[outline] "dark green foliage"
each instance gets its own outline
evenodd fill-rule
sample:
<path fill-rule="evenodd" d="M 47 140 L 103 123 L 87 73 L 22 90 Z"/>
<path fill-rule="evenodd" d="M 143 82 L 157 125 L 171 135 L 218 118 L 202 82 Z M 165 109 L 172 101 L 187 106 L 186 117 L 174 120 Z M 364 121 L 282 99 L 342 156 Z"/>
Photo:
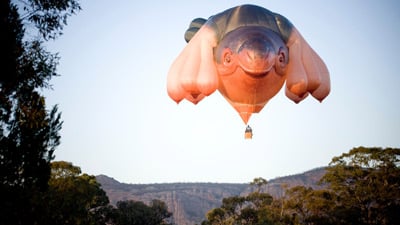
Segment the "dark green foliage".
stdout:
<path fill-rule="evenodd" d="M 257 188 L 257 192 L 260 192 L 261 188 L 267 184 L 268 183 L 267 180 L 261 177 L 257 178 L 254 178 L 252 182 L 250 182 L 250 185 L 258 187 Z"/>
<path fill-rule="evenodd" d="M 325 189 L 315 190 L 301 186 L 294 187 L 288 190 L 284 199 L 283 212 L 283 220 L 295 224 L 337 224 L 348 225 L 352 224 L 369 225 L 381 225 L 397 224 L 400 218 L 398 213 L 394 213 L 400 211 L 400 149 L 386 148 L 387 149 L 358 147 L 351 150 L 349 152 L 333 158 L 329 166 L 325 175 L 321 178 L 321 183 L 327 185 Z"/>
<path fill-rule="evenodd" d="M 202 222 L 203 225 L 242 224 L 269 224 L 271 223 L 269 215 L 265 214 L 266 209 L 270 208 L 273 201 L 272 196 L 266 193 L 263 193 L 260 191 L 263 186 L 267 184 L 266 180 L 262 178 L 257 178 L 249 184 L 256 186 L 256 191 L 251 193 L 246 196 L 235 196 L 223 199 L 221 207 L 210 210 L 207 214 L 207 220 Z"/>
<path fill-rule="evenodd" d="M 302 186 L 295 186 L 295 187 L 288 189 L 283 203 L 281 214 L 281 221 L 285 221 L 286 223 L 301 224 L 336 224 L 332 222 L 333 216 L 332 211 L 334 204 L 334 194 L 329 190 L 315 190 Z"/>
<path fill-rule="evenodd" d="M 0 30 L 2 35 L 0 35 L 0 53 L 3 59 L 0 61 L 1 69 L 0 78 L 1 92 L 5 91 L 4 89 L 11 84 L 16 77 L 17 73 L 18 59 L 22 55 L 23 51 L 23 45 L 22 40 L 24 35 L 24 31 L 23 26 L 19 17 L 17 6 L 11 5 L 9 1 L 0 1 Z M 1 120 L 6 119 L 2 116 L 6 116 L 8 112 L 6 107 L 7 105 L 5 99 L 0 99 L 1 103 L 0 105 L 1 109 Z"/>
<path fill-rule="evenodd" d="M 335 203 L 338 212 L 336 216 L 342 220 L 352 219 L 349 224 L 394 224 L 400 220 L 400 214 L 394 212 L 400 212 L 400 149 L 388 148 L 371 148 L 359 147 L 351 150 L 332 160 L 326 174 L 321 181 L 329 184 L 330 189 L 334 191 L 337 195 Z"/>
<path fill-rule="evenodd" d="M 47 189 L 50 176 L 50 162 L 54 157 L 54 151 L 60 142 L 59 132 L 61 128 L 62 122 L 56 106 L 47 111 L 44 96 L 40 94 L 41 89 L 50 87 L 49 82 L 51 78 L 56 75 L 56 67 L 58 63 L 58 56 L 44 50 L 41 39 L 33 39 L 27 38 L 27 30 L 24 26 L 29 20 L 37 27 L 44 40 L 55 37 L 55 33 L 62 31 L 62 24 L 46 19 L 34 19 L 35 15 L 45 13 L 44 6 L 48 7 L 53 15 L 59 14 L 66 21 L 66 15 L 71 12 L 70 8 L 61 7 L 59 1 L 48 1 L 45 5 L 43 1 L 13 1 L 5 0 L 0 2 L 0 52 L 1 56 L 0 67 L 0 200 L 0 221 L 4 224 L 35 224 L 42 215 L 42 209 L 39 203 L 43 194 Z M 77 4 L 75 0 L 68 0 L 69 4 Z M 24 10 L 27 17 L 19 15 Z M 50 9 L 54 4 L 57 10 Z"/>
<path fill-rule="evenodd" d="M 153 200 L 149 206 L 148 206 L 142 202 L 130 200 L 131 201 L 121 201 L 117 203 L 116 217 L 115 222 L 116 225 L 144 225 L 142 224 L 151 225 L 165 225 L 169 224 L 166 220 L 173 215 L 169 212 L 168 212 L 166 204 L 164 202 L 157 200 Z"/>
<path fill-rule="evenodd" d="M 75 225 L 110 224 L 120 219 L 127 218 L 133 221 L 141 221 L 135 224 L 166 224 L 165 219 L 171 216 L 164 202 L 154 200 L 150 206 L 135 203 L 119 210 L 109 205 L 108 198 L 94 177 L 86 174 L 81 174 L 81 169 L 67 162 L 54 162 L 50 169 L 50 163 L 54 156 L 54 152 L 60 141 L 59 132 L 62 126 L 62 122 L 56 106 L 47 111 L 45 100 L 40 91 L 45 88 L 51 88 L 50 81 L 52 77 L 57 76 L 56 70 L 59 59 L 57 54 L 46 51 L 43 46 L 44 41 L 55 38 L 62 34 L 62 30 L 69 16 L 80 10 L 78 0 L 21 0 L 15 1 L 5 0 L 0 2 L 0 52 L 1 56 L 0 67 L 0 206 L 0 223 L 6 225 L 28 225 L 32 224 Z"/>
<path fill-rule="evenodd" d="M 400 219 L 400 149 L 388 148 L 371 148 L 359 147 L 332 159 L 331 163 L 321 181 L 326 188 L 315 190 L 309 187 L 297 186 L 287 189 L 285 195 L 280 198 L 274 199 L 261 191 L 261 186 L 267 182 L 257 178 L 250 184 L 258 186 L 255 191 L 245 196 L 235 196 L 224 199 L 220 208 L 210 210 L 207 215 L 207 220 L 203 221 L 202 225 L 225 224 L 281 225 L 285 224 L 298 225 L 349 225 L 353 224 L 364 225 L 396 225 Z"/>
<path fill-rule="evenodd" d="M 100 184 L 96 181 L 95 177 L 85 174 L 81 174 L 80 168 L 72 165 L 71 163 L 61 161 L 61 162 L 52 162 L 52 171 L 51 178 L 49 182 L 49 189 L 44 194 L 41 200 L 44 203 L 42 207 L 44 216 L 41 219 L 40 224 L 67 225 L 84 224 L 88 225 L 95 224 L 103 224 L 107 221 L 106 214 L 109 202 L 105 192 L 101 189 Z"/>
<path fill-rule="evenodd" d="M 77 0 L 29 0 L 31 1 L 26 0 L 27 1 L 23 1 L 23 9 L 26 14 L 23 17 L 34 24 L 38 31 L 41 36 L 46 40 L 50 39 L 54 39 L 58 36 L 62 34 L 63 25 L 67 25 L 67 18 L 81 9 L 81 8 Z"/>

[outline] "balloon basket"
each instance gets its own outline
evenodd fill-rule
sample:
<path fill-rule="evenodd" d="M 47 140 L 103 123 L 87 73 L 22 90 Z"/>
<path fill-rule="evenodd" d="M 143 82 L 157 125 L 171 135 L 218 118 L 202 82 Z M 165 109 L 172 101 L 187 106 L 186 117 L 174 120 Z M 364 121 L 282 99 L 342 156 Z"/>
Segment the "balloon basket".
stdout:
<path fill-rule="evenodd" d="M 248 124 L 245 130 L 245 137 L 244 135 L 245 139 L 252 139 L 253 133 L 252 134 L 252 129 Z"/>

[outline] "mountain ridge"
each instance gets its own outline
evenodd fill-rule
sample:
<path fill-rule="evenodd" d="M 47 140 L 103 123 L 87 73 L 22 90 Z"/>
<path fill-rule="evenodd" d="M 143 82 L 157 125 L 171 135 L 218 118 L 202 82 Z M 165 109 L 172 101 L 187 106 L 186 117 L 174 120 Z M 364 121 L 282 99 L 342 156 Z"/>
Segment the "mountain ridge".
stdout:
<path fill-rule="evenodd" d="M 111 177 L 104 175 L 99 175 L 95 177 L 109 197 L 110 203 L 114 205 L 119 201 L 133 200 L 137 201 L 141 201 L 147 204 L 154 199 L 158 199 L 165 202 L 170 210 L 173 214 L 173 222 L 178 225 L 190 225 L 199 224 L 205 219 L 205 215 L 208 211 L 221 205 L 223 198 L 240 195 L 245 195 L 255 190 L 249 183 L 228 183 L 206 182 L 186 182 L 164 183 L 140 184 L 132 184 L 122 183 Z M 325 167 L 320 167 L 302 173 L 280 177 L 269 180 L 262 191 L 269 193 L 276 199 L 284 195 L 284 186 L 288 188 L 300 185 L 318 189 L 322 187 L 317 183 L 325 173 Z"/>

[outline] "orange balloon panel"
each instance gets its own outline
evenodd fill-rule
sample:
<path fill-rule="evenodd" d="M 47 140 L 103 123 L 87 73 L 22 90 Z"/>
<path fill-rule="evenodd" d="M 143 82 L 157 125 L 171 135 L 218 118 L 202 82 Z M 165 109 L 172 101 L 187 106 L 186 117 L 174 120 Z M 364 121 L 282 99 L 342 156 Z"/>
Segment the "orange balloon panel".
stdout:
<path fill-rule="evenodd" d="M 285 81 L 285 77 L 273 73 L 259 77 L 254 77 L 242 71 L 239 67 L 234 74 L 227 76 L 220 76 L 219 85 L 218 90 L 235 109 L 239 114 L 246 125 L 252 113 L 259 113 L 261 110 L 269 100 L 279 92 Z"/>

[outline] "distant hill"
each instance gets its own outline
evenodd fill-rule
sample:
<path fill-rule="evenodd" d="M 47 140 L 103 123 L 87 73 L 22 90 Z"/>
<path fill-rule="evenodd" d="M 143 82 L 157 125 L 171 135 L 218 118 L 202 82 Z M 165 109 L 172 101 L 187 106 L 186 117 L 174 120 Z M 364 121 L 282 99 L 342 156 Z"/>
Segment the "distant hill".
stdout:
<path fill-rule="evenodd" d="M 112 205 L 119 201 L 130 200 L 142 201 L 148 203 L 155 198 L 163 201 L 167 204 L 168 208 L 173 214 L 173 220 L 176 225 L 190 225 L 199 224 L 205 219 L 205 215 L 209 210 L 220 206 L 223 198 L 250 193 L 252 189 L 248 183 L 174 183 L 148 184 L 129 184 L 121 183 L 114 179 L 105 175 L 95 176 L 106 192 Z M 315 189 L 321 188 L 317 183 L 325 172 L 325 168 L 318 168 L 300 174 L 276 178 L 268 181 L 264 191 L 270 194 L 275 198 L 283 196 L 283 185 L 287 185 L 287 187 L 291 187 L 299 185 L 312 187 Z"/>

